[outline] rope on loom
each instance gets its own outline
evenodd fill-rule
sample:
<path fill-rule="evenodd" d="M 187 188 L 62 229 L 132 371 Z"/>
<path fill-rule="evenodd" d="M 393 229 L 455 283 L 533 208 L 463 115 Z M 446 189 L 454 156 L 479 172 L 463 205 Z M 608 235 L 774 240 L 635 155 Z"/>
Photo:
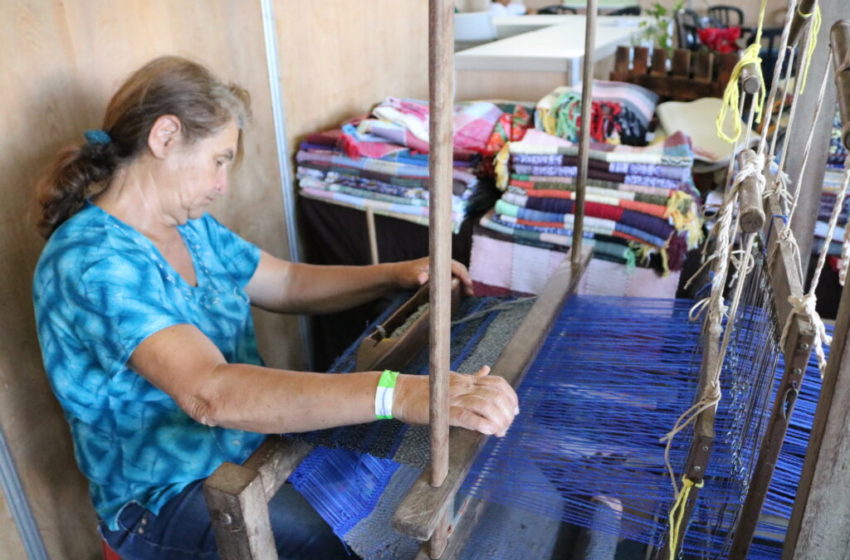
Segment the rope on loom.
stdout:
<path fill-rule="evenodd" d="M 718 340 L 723 331 L 722 324 L 727 311 L 722 297 L 728 273 L 730 249 L 733 241 L 731 233 L 737 229 L 737 220 L 734 216 L 734 208 L 740 186 L 746 179 L 752 176 L 764 178 L 761 174 L 764 158 L 762 154 L 755 154 L 745 159 L 745 164 L 736 175 L 719 212 L 719 218 L 712 231 L 717 247 L 712 259 L 717 261 L 710 295 L 694 305 L 689 315 L 692 319 L 699 316 L 704 309 L 708 309 L 707 324 L 711 340 Z M 678 499 L 682 491 L 678 488 L 670 459 L 670 450 L 674 438 L 695 420 L 704 411 L 716 405 L 721 399 L 720 375 L 728 341 L 728 335 L 722 344 L 715 371 L 709 372 L 710 377 L 707 382 L 708 389 L 697 402 L 680 415 L 673 427 L 660 441 L 665 444 L 665 466 Z M 731 309 L 736 310 L 739 302 L 745 274 L 738 278 L 735 297 Z M 748 265 L 752 244 L 752 235 L 747 249 L 748 255 L 742 266 Z M 728 330 L 734 318 L 734 314 L 727 319 Z"/>
<path fill-rule="evenodd" d="M 724 92 L 722 104 L 715 121 L 718 137 L 729 143 L 736 143 L 742 132 L 739 104 L 739 83 L 741 72 L 746 65 L 753 64 L 756 69 L 760 85 L 756 97 L 756 101 L 753 111 L 759 115 L 758 122 L 760 120 L 764 105 L 766 91 L 761 69 L 761 59 L 759 55 L 761 47 L 761 37 L 767 0 L 762 0 L 760 8 L 756 37 L 753 43 L 745 49 L 741 58 L 734 67 Z M 733 119 L 733 127 L 732 136 L 727 135 L 722 129 L 727 115 L 730 111 Z"/>
<path fill-rule="evenodd" d="M 817 43 L 817 39 L 822 23 L 822 14 L 818 3 L 816 3 L 813 12 L 803 14 L 797 7 L 797 12 L 802 18 L 807 19 L 813 16 L 812 27 L 809 34 L 810 40 L 808 43 L 803 70 L 801 92 L 804 91 L 811 59 Z"/>
<path fill-rule="evenodd" d="M 787 133 L 783 144 L 783 152 L 772 188 L 765 196 L 776 195 L 784 206 L 787 214 L 782 216 L 784 225 L 777 233 L 777 242 L 772 246 L 768 256 L 769 261 L 772 265 L 781 243 L 788 246 L 799 273 L 802 277 L 802 263 L 799 248 L 790 226 L 798 202 L 800 190 L 799 185 L 792 197 L 789 191 L 790 178 L 784 170 L 787 158 L 790 134 Z M 799 176 L 803 177 L 808 164 L 814 133 L 815 126 L 811 126 L 807 137 Z M 819 119 L 828 80 L 824 79 L 821 84 L 813 117 L 813 123 Z M 795 102 L 792 106 L 788 127 L 790 129 L 796 115 L 797 104 Z M 808 40 L 809 47 L 814 40 L 814 34 L 810 34 Z M 827 69 L 831 66 L 831 55 L 830 51 Z M 795 99 L 800 92 L 798 83 Z"/>
<path fill-rule="evenodd" d="M 830 219 L 827 236 L 820 252 L 818 261 L 809 291 L 801 296 L 789 296 L 788 300 L 792 308 L 782 332 L 780 344 L 783 348 L 790 329 L 791 323 L 796 315 L 802 315 L 811 323 L 815 331 L 814 348 L 822 376 L 826 365 L 826 358 L 822 345 L 831 343 L 831 339 L 826 332 L 823 322 L 816 310 L 817 301 L 815 292 L 838 219 L 846 192 L 850 170 L 845 166 L 845 182 L 839 193 Z M 778 241 L 772 249 L 769 257 L 773 262 L 780 243 L 790 244 L 799 273 L 802 277 L 802 267 L 800 255 L 796 240 L 791 232 L 790 223 L 796 209 L 802 185 L 798 185 L 788 211 L 788 218 L 778 236 Z M 809 162 L 815 127 L 811 126 L 807 139 L 800 172 L 800 179 L 804 176 Z M 828 80 L 825 78 L 821 85 L 812 121 L 816 123 L 820 116 Z M 832 55 L 830 51 L 827 62 L 827 69 L 831 67 Z M 809 44 L 813 41 L 811 33 Z"/>
<path fill-rule="evenodd" d="M 831 345 L 831 337 L 827 334 L 824 324 L 816 310 L 817 301 L 815 293 L 826 259 L 850 181 L 850 159 L 845 164 L 845 168 L 843 184 L 836 197 L 836 202 L 831 214 L 828 229 L 820 251 L 818 259 L 808 292 L 801 297 L 789 296 L 789 301 L 792 305 L 793 311 L 789 316 L 783 331 L 780 344 L 784 346 L 785 340 L 790 329 L 791 322 L 795 314 L 803 315 L 810 320 L 815 331 L 814 342 L 814 349 L 817 356 L 820 372 L 822 377 L 826 366 L 826 359 L 823 345 Z"/>

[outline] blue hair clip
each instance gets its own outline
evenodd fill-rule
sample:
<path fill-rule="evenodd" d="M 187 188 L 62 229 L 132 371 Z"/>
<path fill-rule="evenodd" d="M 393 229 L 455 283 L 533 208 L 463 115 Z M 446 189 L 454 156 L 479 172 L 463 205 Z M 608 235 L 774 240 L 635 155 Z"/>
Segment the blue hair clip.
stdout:
<path fill-rule="evenodd" d="M 97 129 L 85 131 L 84 136 L 86 140 L 89 144 L 109 144 L 112 140 L 109 134 L 103 130 Z"/>

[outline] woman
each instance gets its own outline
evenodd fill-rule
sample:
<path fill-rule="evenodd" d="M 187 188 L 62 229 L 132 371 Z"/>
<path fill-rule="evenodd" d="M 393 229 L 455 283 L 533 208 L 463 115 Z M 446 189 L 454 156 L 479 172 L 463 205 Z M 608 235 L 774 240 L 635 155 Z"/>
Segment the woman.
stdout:
<path fill-rule="evenodd" d="M 249 306 L 285 313 L 328 313 L 357 305 L 399 287 L 414 287 L 427 280 L 427 259 L 364 267 L 322 267 L 289 263 L 272 256 L 233 234 L 205 212 L 207 205 L 227 191 L 229 170 L 241 157 L 243 128 L 249 116 L 248 94 L 239 87 L 222 83 L 202 66 L 177 57 L 163 57 L 146 64 L 126 81 L 108 105 L 102 130 L 88 131 L 84 145 L 63 151 L 39 183 L 40 230 L 48 240 L 35 271 L 34 292 L 37 325 L 46 371 L 71 427 L 78 463 L 88 479 L 105 540 L 124 558 L 215 558 L 215 548 L 201 492 L 202 480 L 224 461 L 243 462 L 261 442 L 264 434 L 306 431 L 371 421 L 388 415 L 409 423 L 428 422 L 427 378 L 371 371 L 339 376 L 265 368 L 258 354 Z M 473 376 L 451 374 L 451 424 L 490 434 L 504 435 L 518 409 L 515 392 L 500 378 L 489 377 L 486 367 Z M 304 501 L 287 487 L 270 504 L 273 526 L 282 557 L 329 558 L 344 555 L 341 545 Z M 385 409 L 375 409 L 379 378 L 384 386 L 396 382 Z M 453 271 L 469 289 L 471 280 L 463 266 L 453 262 Z"/>

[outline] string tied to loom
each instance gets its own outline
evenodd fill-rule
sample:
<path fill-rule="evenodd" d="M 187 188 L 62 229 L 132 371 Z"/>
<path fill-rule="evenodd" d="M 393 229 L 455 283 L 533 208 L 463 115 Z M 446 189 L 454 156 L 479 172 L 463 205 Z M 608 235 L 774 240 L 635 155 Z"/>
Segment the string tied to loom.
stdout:
<path fill-rule="evenodd" d="M 734 67 L 724 91 L 721 107 L 715 121 L 717 136 L 728 143 L 736 143 L 742 134 L 741 118 L 739 106 L 740 88 L 739 82 L 742 71 L 745 66 L 752 64 L 759 79 L 759 89 L 755 96 L 755 103 L 752 109 L 756 116 L 756 122 L 760 122 L 766 96 L 766 90 L 761 69 L 761 60 L 760 56 L 762 31 L 767 0 L 762 0 L 760 8 L 756 37 L 752 44 L 744 50 L 742 56 Z M 732 135 L 727 135 L 723 129 L 728 113 L 732 118 L 733 124 Z"/>
<path fill-rule="evenodd" d="M 681 530 L 681 526 L 689 496 L 693 488 L 702 488 L 704 485 L 704 481 L 696 482 L 687 477 L 683 476 L 683 483 L 682 487 L 677 494 L 668 516 L 670 525 L 670 535 L 668 540 L 669 546 L 669 558 L 674 559 L 679 545 L 678 541 Z"/>
<path fill-rule="evenodd" d="M 785 342 L 790 331 L 790 327 L 794 316 L 799 315 L 805 317 L 810 323 L 814 330 L 814 337 L 813 348 L 817 357 L 820 371 L 822 378 L 826 367 L 826 356 L 823 347 L 825 345 L 829 346 L 832 341 L 819 314 L 816 310 L 816 306 L 817 300 L 812 291 L 800 297 L 796 296 L 789 296 L 788 300 L 792 307 L 792 313 L 790 313 L 783 330 L 780 342 L 780 347 L 784 347 Z"/>
<path fill-rule="evenodd" d="M 818 361 L 821 377 L 825 371 L 826 361 L 823 345 L 831 345 L 831 338 L 827 333 L 822 320 L 816 309 L 817 300 L 815 294 L 837 224 L 850 183 L 850 157 L 845 162 L 844 178 L 842 186 L 838 193 L 831 214 L 827 230 L 810 285 L 809 292 L 801 297 L 792 295 L 787 298 L 793 309 L 783 329 L 781 340 L 783 346 L 790 328 L 791 322 L 795 314 L 803 315 L 811 324 L 815 331 L 814 348 Z"/>
<path fill-rule="evenodd" d="M 787 209 L 793 199 L 789 189 L 790 181 L 789 175 L 783 170 L 777 170 L 774 180 L 769 186 L 765 188 L 763 195 L 764 198 L 769 198 L 774 196 L 778 198 L 783 209 Z M 787 217 L 783 220 L 787 223 Z"/>
<path fill-rule="evenodd" d="M 817 44 L 817 38 L 819 34 L 822 23 L 822 14 L 818 3 L 816 3 L 813 12 L 805 14 L 800 11 L 799 6 L 797 8 L 797 14 L 804 19 L 812 18 L 812 25 L 809 36 L 802 73 L 801 86 L 800 90 L 801 94 L 805 90 L 808 73 L 812 57 Z"/>

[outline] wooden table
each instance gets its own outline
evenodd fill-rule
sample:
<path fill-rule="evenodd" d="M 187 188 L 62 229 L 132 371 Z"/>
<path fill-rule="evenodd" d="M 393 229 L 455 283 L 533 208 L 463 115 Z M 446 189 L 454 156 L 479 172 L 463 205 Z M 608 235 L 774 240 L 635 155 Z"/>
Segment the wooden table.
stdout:
<path fill-rule="evenodd" d="M 490 43 L 455 53 L 457 88 L 457 100 L 484 99 L 508 99 L 535 102 L 559 85 L 575 85 L 579 83 L 584 52 L 585 16 L 555 16 L 563 19 L 557 24 L 512 36 Z M 613 55 L 618 45 L 630 44 L 632 37 L 640 32 L 639 23 L 643 18 L 601 17 L 597 28 L 594 57 L 597 62 L 595 73 L 597 77 L 606 79 L 613 62 Z M 502 24 L 506 30 L 524 25 L 531 28 L 543 21 L 535 18 L 549 18 L 554 16 L 520 16 L 528 19 L 527 23 L 503 19 Z"/>

